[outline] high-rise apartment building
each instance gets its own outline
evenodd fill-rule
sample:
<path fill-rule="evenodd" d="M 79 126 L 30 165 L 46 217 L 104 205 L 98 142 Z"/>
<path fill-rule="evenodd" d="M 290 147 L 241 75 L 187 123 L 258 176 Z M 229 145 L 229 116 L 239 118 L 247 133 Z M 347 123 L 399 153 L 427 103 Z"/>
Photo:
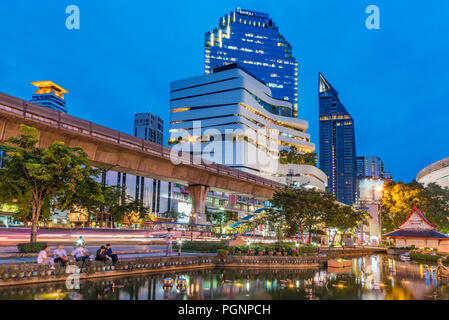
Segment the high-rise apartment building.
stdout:
<path fill-rule="evenodd" d="M 354 124 L 353 119 L 339 99 L 338 94 L 320 72 L 319 77 L 319 119 L 320 143 L 319 163 L 320 169 L 324 171 L 328 178 L 328 191 L 332 194 L 336 196 L 338 201 L 350 205 L 354 203 L 357 191 L 357 185 L 356 176 L 357 172 Z"/>
<path fill-rule="evenodd" d="M 296 118 L 298 114 L 298 64 L 292 53 L 292 48 L 268 14 L 238 8 L 234 11 L 220 18 L 218 27 L 205 35 L 205 74 L 210 74 L 214 68 L 233 63 L 237 63 L 253 74 L 270 88 L 274 98 L 288 101 L 292 104 L 292 108 L 286 109 L 289 113 L 282 114 L 282 116 L 292 116 Z"/>
<path fill-rule="evenodd" d="M 134 123 L 134 135 L 139 138 L 163 145 L 163 119 L 150 113 L 136 113 Z"/>
<path fill-rule="evenodd" d="M 68 112 L 64 98 L 64 93 L 68 93 L 68 91 L 51 81 L 38 81 L 34 82 L 30 82 L 38 88 L 32 96 L 31 102 L 35 103 L 48 108 L 66 113 Z"/>

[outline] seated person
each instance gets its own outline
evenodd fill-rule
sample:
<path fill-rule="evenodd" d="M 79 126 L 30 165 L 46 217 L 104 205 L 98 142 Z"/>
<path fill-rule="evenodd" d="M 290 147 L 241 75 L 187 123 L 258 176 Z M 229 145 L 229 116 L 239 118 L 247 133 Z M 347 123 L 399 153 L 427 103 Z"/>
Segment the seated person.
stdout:
<path fill-rule="evenodd" d="M 82 246 L 78 246 L 72 253 L 72 254 L 75 258 L 76 261 L 81 261 L 85 262 L 86 260 L 89 261 L 89 256 L 87 250 Z"/>
<path fill-rule="evenodd" d="M 114 263 L 118 262 L 118 257 L 117 255 L 112 253 L 112 249 L 110 244 L 106 244 L 106 248 L 105 252 L 106 256 L 110 259 L 112 259 L 113 264 Z"/>
<path fill-rule="evenodd" d="M 62 245 L 58 245 L 57 249 L 53 251 L 54 257 L 54 263 L 60 263 L 64 266 L 66 266 L 69 261 L 69 259 L 65 250 L 64 250 Z"/>
<path fill-rule="evenodd" d="M 96 255 L 96 256 L 95 260 L 98 261 L 106 262 L 108 259 L 108 257 L 106 255 L 106 250 L 105 246 L 101 246 L 101 248 L 97 250 Z"/>
<path fill-rule="evenodd" d="M 48 254 L 50 250 L 48 246 L 47 246 L 42 250 L 40 251 L 37 257 L 37 263 L 40 264 L 48 265 L 53 266 L 54 264 L 53 258 L 52 260 L 50 257 L 49 259 Z"/>

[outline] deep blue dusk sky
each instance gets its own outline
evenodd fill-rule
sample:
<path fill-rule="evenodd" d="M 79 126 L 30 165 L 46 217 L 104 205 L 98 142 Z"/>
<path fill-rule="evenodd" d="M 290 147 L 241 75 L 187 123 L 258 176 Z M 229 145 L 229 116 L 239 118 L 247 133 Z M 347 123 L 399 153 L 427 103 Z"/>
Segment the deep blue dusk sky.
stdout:
<path fill-rule="evenodd" d="M 449 1 L 371 0 L 339 1 L 335 0 L 249 1 L 154 1 L 54 0 L 26 1 L 0 1 L 0 91 L 29 100 L 34 89 L 30 81 L 51 80 L 70 91 L 66 96 L 69 114 L 132 134 L 134 112 L 151 112 L 164 117 L 165 142 L 168 138 L 169 96 L 169 81 L 204 74 L 204 33 L 218 25 L 219 18 L 237 7 L 269 13 L 293 48 L 293 52 L 299 64 L 299 117 L 309 121 L 312 141 L 318 144 L 318 122 L 317 75 L 319 70 L 339 92 L 341 100 L 355 120 L 357 155 L 379 155 L 396 180 L 411 181 L 423 167 L 449 156 L 448 136 L 449 102 Z M 367 30 L 365 26 L 365 8 L 371 4 L 379 5 L 381 13 L 381 30 Z M 65 28 L 66 7 L 72 4 L 78 5 L 81 12 L 81 30 L 69 30 Z"/>

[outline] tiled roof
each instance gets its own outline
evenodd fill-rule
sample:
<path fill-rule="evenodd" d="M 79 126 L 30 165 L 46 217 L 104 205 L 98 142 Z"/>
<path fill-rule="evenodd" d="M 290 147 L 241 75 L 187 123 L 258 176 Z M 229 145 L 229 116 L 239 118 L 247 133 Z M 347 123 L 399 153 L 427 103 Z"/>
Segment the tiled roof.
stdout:
<path fill-rule="evenodd" d="M 417 208 L 416 204 L 415 204 L 412 209 L 411 213 L 409 215 L 403 223 L 399 225 L 399 229 L 400 228 L 410 219 L 413 214 L 414 213 L 416 212 L 425 223 L 434 228 L 436 228 L 436 226 L 428 221 L 427 219 L 421 211 Z"/>
<path fill-rule="evenodd" d="M 437 231 L 433 230 L 410 230 L 400 229 L 386 234 L 385 233 L 384 237 L 391 238 L 423 238 L 430 239 L 428 238 L 439 239 L 449 239 L 449 237 Z"/>

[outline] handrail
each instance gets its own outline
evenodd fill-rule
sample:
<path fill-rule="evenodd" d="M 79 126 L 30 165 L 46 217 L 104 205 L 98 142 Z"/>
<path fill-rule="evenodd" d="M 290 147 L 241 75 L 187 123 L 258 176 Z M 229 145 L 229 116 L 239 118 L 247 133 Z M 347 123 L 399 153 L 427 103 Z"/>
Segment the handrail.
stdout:
<path fill-rule="evenodd" d="M 4 113 L 9 113 L 22 118 L 42 123 L 46 125 L 50 125 L 79 134 L 85 135 L 98 139 L 130 148 L 169 160 L 170 158 L 171 148 L 139 138 L 130 135 L 101 125 L 54 110 L 0 92 L 0 111 Z M 248 173 L 237 169 L 216 163 L 207 164 L 201 161 L 201 165 L 194 163 L 192 155 L 188 163 L 182 162 L 185 165 L 202 168 L 203 169 L 217 174 L 235 177 L 240 180 L 245 180 L 259 185 L 271 187 L 273 189 L 280 189 L 286 186 L 284 184 Z"/>

